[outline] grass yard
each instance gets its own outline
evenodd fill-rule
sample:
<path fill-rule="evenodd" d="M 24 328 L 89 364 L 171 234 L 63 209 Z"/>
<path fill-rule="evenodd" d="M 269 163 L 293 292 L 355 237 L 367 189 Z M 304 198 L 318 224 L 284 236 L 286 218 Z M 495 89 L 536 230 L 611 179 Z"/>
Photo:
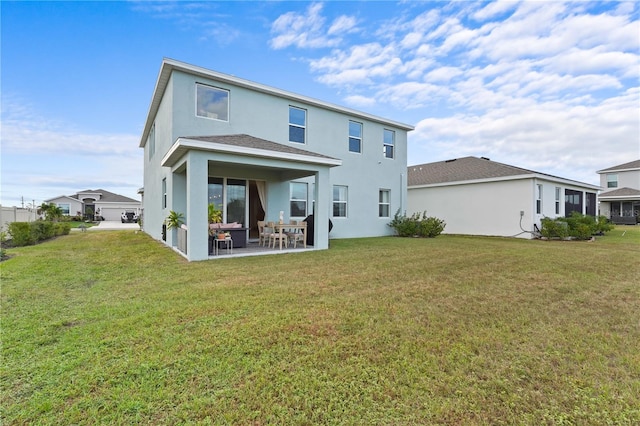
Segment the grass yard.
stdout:
<path fill-rule="evenodd" d="M 415 424 L 486 425 L 640 425 L 640 227 L 619 227 L 594 242 L 553 242 L 443 235 L 435 239 L 374 238 L 331 241 L 331 250 L 189 263 L 171 250 L 143 234 L 123 231 L 74 233 L 40 245 L 9 250 L 10 260 L 0 263 L 1 289 L 2 362 L 0 369 L 3 425 L 30 424 L 270 424 L 411 425 Z"/>

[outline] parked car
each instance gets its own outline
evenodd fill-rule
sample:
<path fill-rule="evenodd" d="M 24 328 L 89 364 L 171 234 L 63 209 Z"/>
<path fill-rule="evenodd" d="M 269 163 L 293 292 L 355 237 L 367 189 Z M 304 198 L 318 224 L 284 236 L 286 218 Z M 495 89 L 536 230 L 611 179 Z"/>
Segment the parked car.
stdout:
<path fill-rule="evenodd" d="M 138 222 L 139 216 L 135 211 L 131 210 L 127 210 L 121 213 L 121 222 L 124 223 L 136 223 Z"/>

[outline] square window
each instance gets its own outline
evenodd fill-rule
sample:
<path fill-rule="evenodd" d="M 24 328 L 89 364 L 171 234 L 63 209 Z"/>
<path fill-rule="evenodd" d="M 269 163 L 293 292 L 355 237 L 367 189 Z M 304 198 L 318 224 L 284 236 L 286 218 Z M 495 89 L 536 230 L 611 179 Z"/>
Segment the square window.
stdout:
<path fill-rule="evenodd" d="M 200 117 L 224 121 L 228 121 L 229 115 L 229 91 L 213 87 L 200 84 L 196 84 L 196 115 Z"/>

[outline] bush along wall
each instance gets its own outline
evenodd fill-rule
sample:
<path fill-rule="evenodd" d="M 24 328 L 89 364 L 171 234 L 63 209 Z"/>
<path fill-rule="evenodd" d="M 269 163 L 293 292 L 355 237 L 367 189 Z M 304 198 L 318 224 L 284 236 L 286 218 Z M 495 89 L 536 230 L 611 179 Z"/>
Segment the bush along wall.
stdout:
<path fill-rule="evenodd" d="M 69 235 L 71 227 L 69 223 L 65 223 L 39 220 L 32 222 L 13 222 L 8 224 L 8 232 L 11 236 L 11 245 L 16 247 L 21 246 L 31 245 L 62 235 Z"/>
<path fill-rule="evenodd" d="M 415 213 L 408 217 L 405 214 L 401 215 L 399 209 L 394 216 L 393 220 L 387 225 L 393 228 L 398 236 L 403 237 L 423 237 L 434 238 L 442 233 L 446 225 L 445 221 L 434 217 L 427 217 L 426 212 L 421 213 Z"/>
<path fill-rule="evenodd" d="M 613 229 L 613 225 L 609 223 L 606 217 L 602 216 L 595 217 L 573 212 L 571 216 L 552 219 L 544 217 L 541 221 L 541 233 L 544 238 L 551 239 L 567 239 L 586 240 L 590 239 L 595 235 L 601 235 Z"/>

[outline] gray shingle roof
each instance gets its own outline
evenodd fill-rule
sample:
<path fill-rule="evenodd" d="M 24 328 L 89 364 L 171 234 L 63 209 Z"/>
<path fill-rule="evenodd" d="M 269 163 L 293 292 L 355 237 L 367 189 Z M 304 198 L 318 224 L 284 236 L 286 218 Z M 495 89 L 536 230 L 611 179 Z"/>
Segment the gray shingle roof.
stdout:
<path fill-rule="evenodd" d="M 496 178 L 512 176 L 537 174 L 537 172 L 492 161 L 488 159 L 470 156 L 462 158 L 418 165 L 408 167 L 408 186 L 424 185 L 453 182 Z"/>
<path fill-rule="evenodd" d="M 605 172 L 615 171 L 617 170 L 636 169 L 640 169 L 640 159 L 633 161 L 615 166 L 598 171 L 598 173 Z"/>
<path fill-rule="evenodd" d="M 79 199 L 79 194 L 88 193 L 96 193 L 101 194 L 99 201 L 102 202 L 116 202 L 114 203 L 123 202 L 139 202 L 139 201 L 128 197 L 117 194 L 101 189 L 94 190 L 90 190 L 80 191 L 76 194 L 69 197 Z"/>
<path fill-rule="evenodd" d="M 625 187 L 601 193 L 599 196 L 600 198 L 607 197 L 635 197 L 640 196 L 640 190 L 636 189 Z"/>
<path fill-rule="evenodd" d="M 245 134 L 234 134 L 232 135 L 202 136 L 182 137 L 185 139 L 208 142 L 223 144 L 248 148 L 267 150 L 281 153 L 290 154 L 302 155 L 330 159 L 334 159 L 334 158 L 313 152 L 255 137 Z"/>

